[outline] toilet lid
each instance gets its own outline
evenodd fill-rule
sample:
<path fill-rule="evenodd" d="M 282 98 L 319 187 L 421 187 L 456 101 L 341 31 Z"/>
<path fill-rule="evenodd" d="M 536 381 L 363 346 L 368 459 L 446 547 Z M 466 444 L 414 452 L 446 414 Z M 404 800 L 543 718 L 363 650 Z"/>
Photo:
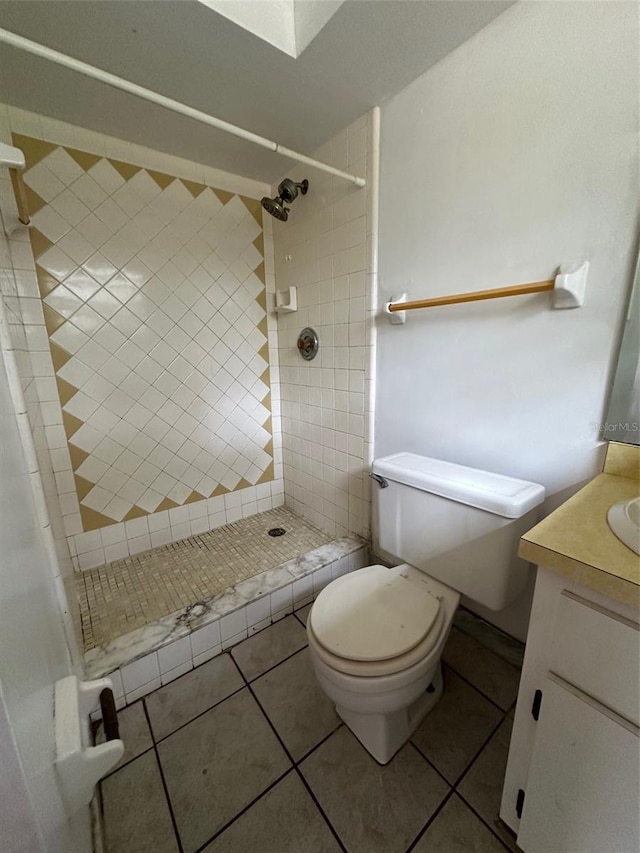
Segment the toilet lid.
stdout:
<path fill-rule="evenodd" d="M 309 617 L 312 630 L 320 644 L 334 655 L 356 661 L 380 661 L 403 655 L 423 640 L 435 622 L 441 603 L 421 584 L 413 582 L 397 569 L 374 565 L 356 571 L 335 580 L 322 591 L 313 606 Z"/>

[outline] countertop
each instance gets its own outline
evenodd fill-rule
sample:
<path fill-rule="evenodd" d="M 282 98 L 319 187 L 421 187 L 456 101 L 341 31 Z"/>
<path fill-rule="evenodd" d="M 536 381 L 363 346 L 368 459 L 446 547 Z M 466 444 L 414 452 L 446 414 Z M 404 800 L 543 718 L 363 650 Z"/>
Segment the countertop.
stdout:
<path fill-rule="evenodd" d="M 605 472 L 599 475 L 522 537 L 518 554 L 523 558 L 583 584 L 622 603 L 640 607 L 640 557 L 622 543 L 611 531 L 607 522 L 607 511 L 614 503 L 640 495 L 640 482 L 636 475 L 622 476 L 606 472 L 613 469 L 610 464 L 605 464 Z"/>

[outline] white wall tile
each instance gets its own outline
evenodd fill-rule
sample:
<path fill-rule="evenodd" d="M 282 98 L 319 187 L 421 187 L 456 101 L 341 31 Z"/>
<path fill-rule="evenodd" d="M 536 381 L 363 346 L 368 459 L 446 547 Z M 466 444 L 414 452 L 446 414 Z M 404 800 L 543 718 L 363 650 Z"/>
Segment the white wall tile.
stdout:
<path fill-rule="evenodd" d="M 234 635 L 227 638 L 222 641 L 222 650 L 226 650 L 231 648 L 246 639 L 248 635 L 247 629 L 244 630 Z"/>
<path fill-rule="evenodd" d="M 222 650 L 222 645 L 217 646 L 212 648 L 193 657 L 194 668 L 210 660 L 220 654 Z"/>
<path fill-rule="evenodd" d="M 193 660 L 189 659 L 175 668 L 161 674 L 161 684 L 164 685 L 171 682 L 190 671 L 194 666 Z"/>
<path fill-rule="evenodd" d="M 189 637 L 185 637 L 164 646 L 158 650 L 158 659 L 161 675 L 166 673 L 191 660 L 192 656 L 190 640 Z"/>
<path fill-rule="evenodd" d="M 216 620 L 194 631 L 190 635 L 190 639 L 192 654 L 194 658 L 220 646 L 221 642 L 220 620 Z"/>
<path fill-rule="evenodd" d="M 294 581 L 292 585 L 292 598 L 294 606 L 297 607 L 303 606 L 313 600 L 313 579 L 311 574 L 307 576 Z"/>
<path fill-rule="evenodd" d="M 155 679 L 159 679 L 160 673 L 157 654 L 155 652 L 147 655 L 136 661 L 121 668 L 121 673 L 124 690 L 128 700 L 131 693 L 141 687 L 151 682 Z"/>
<path fill-rule="evenodd" d="M 205 340 L 209 324 L 224 319 L 223 335 L 239 367 L 221 392 L 236 405 L 247 402 L 253 385 L 263 396 L 267 387 L 257 381 L 265 365 L 256 355 L 264 340 L 255 330 L 261 311 L 255 302 L 261 286 L 252 270 L 263 258 L 251 243 L 261 230 L 239 197 L 223 206 L 212 192 L 195 199 L 179 181 L 162 190 L 142 171 L 127 182 L 105 158 L 85 171 L 60 147 L 27 172 L 24 179 L 49 202 L 36 216 L 38 227 L 55 243 L 39 260 L 55 276 L 69 276 L 69 288 L 61 284 L 47 299 L 69 319 L 53 336 L 73 357 L 65 366 L 66 381 L 85 385 L 64 408 L 107 435 L 118 430 L 120 443 L 129 448 L 136 432 L 149 437 L 165 453 L 177 454 L 184 441 L 197 442 L 194 426 L 208 418 L 199 435 L 206 444 L 228 417 L 232 433 L 223 440 L 231 446 L 243 430 L 264 445 L 269 438 L 264 430 L 254 431 L 268 416 L 267 409 L 245 405 L 212 426 L 210 414 L 222 410 L 209 377 L 223 374 L 213 352 L 216 338 Z M 204 459 L 205 447 L 173 481 L 165 476 L 163 488 L 153 470 L 131 456 L 118 470 L 146 488 L 139 494 L 118 484 L 113 476 L 108 484 L 89 478 L 89 464 L 80 474 L 96 484 L 81 503 L 120 522 L 135 504 L 150 512 L 167 496 L 180 504 L 194 489 L 209 495 L 219 482 L 232 489 L 241 477 L 223 464 L 224 453 Z M 263 185 L 48 119 L 13 110 L 7 119 L 57 140 L 72 140 L 84 150 L 126 161 L 147 157 L 141 165 L 200 181 L 214 178 L 220 187 L 258 198 L 267 190 Z M 223 522 L 220 509 L 211 510 L 204 502 L 189 505 L 187 517 L 148 529 L 139 518 L 124 526 L 130 554 L 167 540 L 167 529 L 172 540 L 204 531 Z M 13 265 L 19 272 L 19 297 L 27 324 L 44 323 L 28 236 L 24 229 L 11 242 Z M 40 403 L 46 426 L 62 425 L 62 413 L 56 403 L 52 365 L 38 361 Z M 231 521 L 270 508 L 269 496 L 248 488 L 229 516 Z M 158 394 L 168 400 L 180 387 L 184 383 L 179 405 L 171 399 L 172 414 L 167 413 L 174 435 L 161 432 L 155 406 Z M 117 467 L 117 460 L 100 454 L 98 437 L 84 430 L 82 449 L 103 464 Z M 271 458 L 244 446 L 252 465 L 246 478 L 257 479 Z M 211 244 L 215 228 L 207 231 L 209 241 L 193 242 L 194 223 L 200 229 L 209 222 L 221 226 L 218 246 Z M 26 342 L 35 354 L 48 352 L 46 330 L 31 331 Z M 65 515 L 64 529 L 70 537 L 83 529 L 78 507 Z M 265 229 L 265 267 L 273 281 L 271 222 Z M 60 496 L 74 492 L 73 477 L 57 476 Z M 84 548 L 80 562 L 83 567 L 95 564 L 98 548 Z M 199 265 L 204 261 L 212 271 L 212 248 L 219 248 L 215 279 Z M 279 437 L 274 437 L 274 465 L 281 466 Z M 206 355 L 210 362 L 196 380 L 194 369 Z M 271 352 L 277 352 L 273 323 L 267 337 Z M 62 473 L 65 460 L 62 454 L 54 460 L 56 473 Z M 218 458 L 217 477 L 208 473 L 210 462 Z M 234 239 L 223 239 L 228 224 L 234 229 Z M 163 471 L 167 459 L 150 461 Z M 222 289 L 233 284 L 233 299 Z M 153 448 L 137 455 L 145 461 Z M 248 381 L 249 372 L 255 371 L 255 384 Z M 109 557 L 123 550 L 111 548 Z M 67 293 L 64 305 L 58 296 Z"/>
<path fill-rule="evenodd" d="M 225 616 L 220 619 L 220 627 L 221 637 L 223 644 L 230 638 L 238 635 L 244 631 L 246 634 L 247 624 L 247 617 L 245 608 L 242 608 L 232 613 Z"/>
<path fill-rule="evenodd" d="M 159 688 L 162 684 L 161 677 L 156 677 L 151 681 L 142 685 L 137 688 L 130 691 L 126 692 L 126 700 L 127 704 L 131 704 L 141 698 L 149 694 Z"/>
<path fill-rule="evenodd" d="M 329 565 L 317 570 L 313 574 L 313 584 L 314 598 L 332 581 L 332 570 L 331 565 Z"/>
<path fill-rule="evenodd" d="M 267 619 L 270 619 L 271 611 L 270 599 L 269 594 L 247 605 L 246 612 L 247 625 L 251 634 L 255 626 Z"/>
<path fill-rule="evenodd" d="M 293 611 L 293 592 L 292 585 L 290 584 L 270 594 L 270 604 L 273 618 L 280 618 L 284 615 Z"/>
<path fill-rule="evenodd" d="M 297 218 L 274 230 L 274 255 L 278 289 L 296 284 L 300 309 L 295 315 L 278 315 L 280 398 L 286 504 L 335 536 L 352 531 L 367 536 L 369 529 L 369 502 L 362 499 L 362 486 L 371 447 L 350 439 L 364 436 L 366 411 L 369 420 L 373 406 L 364 396 L 374 391 L 364 386 L 365 346 L 375 337 L 374 314 L 367 309 L 375 303 L 373 287 L 367 292 L 368 272 L 372 263 L 373 241 L 368 252 L 367 235 L 371 233 L 371 214 L 366 192 L 316 177 L 321 187 L 305 210 L 304 222 Z M 326 155 L 331 162 L 347 161 L 350 150 L 370 183 L 368 155 L 371 142 L 369 121 L 347 128 L 333 139 Z M 321 340 L 320 353 L 312 363 L 302 362 L 294 345 L 301 324 L 314 326 Z M 360 503 L 344 506 L 340 495 L 357 492 Z M 302 170 L 295 169 L 294 176 L 302 177 Z"/>

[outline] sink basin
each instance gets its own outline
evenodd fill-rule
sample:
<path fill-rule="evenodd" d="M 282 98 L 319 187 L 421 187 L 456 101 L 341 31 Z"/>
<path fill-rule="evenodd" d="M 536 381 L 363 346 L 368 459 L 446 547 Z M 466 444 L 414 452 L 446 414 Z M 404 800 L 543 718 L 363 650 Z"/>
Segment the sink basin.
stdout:
<path fill-rule="evenodd" d="M 640 556 L 640 496 L 612 505 L 608 511 L 607 518 L 610 529 L 625 545 Z"/>

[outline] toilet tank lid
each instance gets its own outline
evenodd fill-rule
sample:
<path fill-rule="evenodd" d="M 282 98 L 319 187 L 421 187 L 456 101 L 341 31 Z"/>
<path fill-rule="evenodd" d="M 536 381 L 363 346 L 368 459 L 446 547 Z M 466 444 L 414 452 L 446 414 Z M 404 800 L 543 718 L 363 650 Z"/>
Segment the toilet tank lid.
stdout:
<path fill-rule="evenodd" d="M 458 464 L 410 453 L 399 453 L 374 460 L 372 468 L 373 473 L 397 483 L 406 485 L 508 518 L 519 518 L 543 502 L 546 492 L 542 485 Z"/>

